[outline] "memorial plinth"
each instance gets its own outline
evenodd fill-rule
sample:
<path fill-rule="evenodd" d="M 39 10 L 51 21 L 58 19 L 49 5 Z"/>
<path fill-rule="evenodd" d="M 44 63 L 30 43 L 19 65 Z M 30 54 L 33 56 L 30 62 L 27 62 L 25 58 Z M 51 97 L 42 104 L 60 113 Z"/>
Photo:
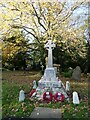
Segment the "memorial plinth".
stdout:
<path fill-rule="evenodd" d="M 57 76 L 56 78 L 56 73 L 54 67 L 53 66 L 52 51 L 55 47 L 55 45 L 50 39 L 45 45 L 45 47 L 48 51 L 48 60 L 45 71 L 44 70 L 44 75 L 42 77 L 38 82 L 38 86 L 36 90 L 37 92 L 37 97 L 40 98 L 41 97 L 42 98 L 43 93 L 47 91 L 51 91 L 54 95 L 56 92 L 59 92 L 63 94 L 64 94 L 65 98 L 68 98 L 67 93 L 66 93 L 64 85 L 60 79 L 59 80 Z"/>
<path fill-rule="evenodd" d="M 46 68 L 44 74 L 44 75 L 38 83 L 38 87 L 41 88 L 56 88 L 61 86 L 60 82 L 62 82 L 57 79 L 59 78 L 56 78 L 56 74 L 54 68 Z"/>

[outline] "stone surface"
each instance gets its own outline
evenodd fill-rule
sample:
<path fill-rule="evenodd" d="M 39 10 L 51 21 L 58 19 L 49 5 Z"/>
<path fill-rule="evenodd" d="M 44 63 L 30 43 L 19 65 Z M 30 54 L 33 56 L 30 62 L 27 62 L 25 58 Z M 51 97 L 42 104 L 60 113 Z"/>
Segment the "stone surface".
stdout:
<path fill-rule="evenodd" d="M 78 65 L 73 71 L 72 75 L 72 79 L 76 80 L 80 80 L 81 78 L 81 69 Z"/>
<path fill-rule="evenodd" d="M 70 82 L 68 81 L 66 81 L 66 91 L 70 91 Z"/>
<path fill-rule="evenodd" d="M 40 89 L 43 88 L 49 88 L 47 87 L 54 88 L 62 86 L 61 85 L 61 81 L 56 78 L 56 74 L 54 68 L 46 68 L 43 78 L 41 78 L 38 82 L 38 86 Z"/>
<path fill-rule="evenodd" d="M 33 83 L 33 88 L 34 90 L 36 87 L 36 93 L 37 93 L 36 96 L 39 100 L 39 95 L 42 99 L 43 98 L 43 94 L 46 92 L 51 92 L 54 96 L 55 93 L 59 92 L 63 94 L 64 94 L 65 98 L 68 98 L 68 96 L 65 89 L 64 85 L 60 79 L 56 76 L 56 72 L 53 66 L 52 53 L 53 48 L 54 50 L 55 44 L 50 40 L 46 43 L 45 47 L 48 51 L 48 60 L 45 71 L 44 70 L 44 74 L 38 82 L 38 86 L 37 89 L 36 86 L 35 80 Z"/>
<path fill-rule="evenodd" d="M 41 107 L 36 107 L 32 113 L 31 112 L 30 118 L 61 118 L 61 113 L 60 109 L 54 109 Z"/>
<path fill-rule="evenodd" d="M 37 87 L 36 80 L 34 80 L 33 83 L 33 89 L 36 89 Z"/>
<path fill-rule="evenodd" d="M 79 104 L 80 103 L 78 93 L 77 92 L 73 92 L 73 104 Z"/>
<path fill-rule="evenodd" d="M 55 44 L 50 40 L 48 40 L 48 41 L 45 45 L 44 47 L 48 50 L 48 63 L 47 67 L 53 67 L 53 62 L 52 55 L 52 51 L 55 47 Z"/>
<path fill-rule="evenodd" d="M 58 72 L 57 68 L 58 67 L 54 67 L 55 72 L 57 75 L 57 70 Z"/>
<path fill-rule="evenodd" d="M 24 91 L 22 89 L 19 93 L 19 102 L 20 102 L 24 101 L 25 97 Z"/>
<path fill-rule="evenodd" d="M 44 79 L 50 81 L 55 81 L 56 79 L 56 73 L 54 69 L 55 68 L 46 68 L 44 74 Z"/>

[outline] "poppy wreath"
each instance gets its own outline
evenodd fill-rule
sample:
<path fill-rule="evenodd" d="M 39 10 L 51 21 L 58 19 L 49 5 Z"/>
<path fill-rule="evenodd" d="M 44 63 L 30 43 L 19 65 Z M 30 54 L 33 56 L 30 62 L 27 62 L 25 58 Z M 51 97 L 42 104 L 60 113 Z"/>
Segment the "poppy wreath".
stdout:
<path fill-rule="evenodd" d="M 60 92 L 58 92 L 54 95 L 54 99 L 57 103 L 59 101 L 63 102 L 65 100 L 65 96 L 61 93 L 60 94 L 60 99 L 58 99 L 58 93 Z"/>
<path fill-rule="evenodd" d="M 48 102 L 52 101 L 53 96 L 51 92 L 49 92 L 49 96 L 51 96 L 49 98 L 45 97 L 47 96 L 46 91 L 43 95 L 43 100 Z"/>
<path fill-rule="evenodd" d="M 30 98 L 32 96 L 35 91 L 36 93 L 36 89 L 33 89 L 29 94 Z"/>

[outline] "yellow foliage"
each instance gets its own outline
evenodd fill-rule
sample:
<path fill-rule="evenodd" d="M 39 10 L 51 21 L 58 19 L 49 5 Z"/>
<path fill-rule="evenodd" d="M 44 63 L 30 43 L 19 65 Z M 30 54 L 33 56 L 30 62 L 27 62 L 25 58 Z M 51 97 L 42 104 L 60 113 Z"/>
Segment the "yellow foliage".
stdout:
<path fill-rule="evenodd" d="M 22 27 L 22 29 L 24 25 L 25 27 L 29 26 L 29 28 L 33 28 L 35 30 L 29 29 L 29 32 L 33 33 L 38 39 L 39 40 L 41 36 L 42 37 L 44 38 L 44 41 L 47 41 L 48 37 L 51 36 L 51 39 L 56 42 L 61 46 L 62 44 L 66 45 L 65 48 L 69 53 L 70 51 L 68 50 L 70 47 L 79 46 L 77 45 L 81 43 L 83 46 L 83 44 L 81 41 L 82 36 L 84 32 L 84 30 L 82 29 L 72 28 L 72 25 L 70 28 L 69 23 L 71 22 L 71 18 L 69 17 L 67 18 L 68 14 L 69 16 L 71 12 L 71 9 L 69 5 L 68 8 L 64 7 L 64 3 L 65 1 L 60 2 L 56 1 L 57 2 L 44 1 L 42 0 L 42 2 L 39 0 L 34 0 L 34 3 L 30 3 L 33 1 L 31 0 L 1 0 L 0 3 L 1 5 L 5 5 L 5 7 L 1 7 L 0 10 L 0 29 L 1 35 L 0 37 L 4 36 L 8 34 L 8 31 L 11 31 L 13 25 L 16 26 Z M 18 39 L 17 38 L 16 43 L 20 43 L 20 39 Z M 14 49 L 13 45 L 10 50 L 15 52 Z M 79 3 L 80 2 L 75 2 L 74 7 Z M 9 48 L 4 48 L 5 52 L 7 52 L 7 49 Z M 14 34 L 15 33 L 11 32 L 11 36 L 14 35 Z M 11 57 L 13 54 L 11 51 Z M 17 49 L 16 51 L 19 49 L 17 48 L 15 49 Z M 35 40 L 37 39 L 35 38 L 34 38 Z M 84 0 L 80 1 L 81 2 Z M 66 17 L 65 15 L 66 13 Z M 81 32 L 81 36 L 80 34 Z M 42 42 L 41 40 L 40 42 Z M 10 57 L 9 55 L 8 57 Z M 18 35 L 18 32 L 17 33 Z M 83 39 L 82 40 L 83 42 Z"/>

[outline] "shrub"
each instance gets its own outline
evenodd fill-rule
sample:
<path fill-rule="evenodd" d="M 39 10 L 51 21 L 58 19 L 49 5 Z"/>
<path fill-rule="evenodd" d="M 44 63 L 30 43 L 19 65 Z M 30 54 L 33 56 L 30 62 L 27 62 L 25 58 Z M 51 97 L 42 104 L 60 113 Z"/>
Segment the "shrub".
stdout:
<path fill-rule="evenodd" d="M 72 73 L 70 72 L 64 72 L 61 74 L 65 77 L 71 77 L 72 75 Z"/>

